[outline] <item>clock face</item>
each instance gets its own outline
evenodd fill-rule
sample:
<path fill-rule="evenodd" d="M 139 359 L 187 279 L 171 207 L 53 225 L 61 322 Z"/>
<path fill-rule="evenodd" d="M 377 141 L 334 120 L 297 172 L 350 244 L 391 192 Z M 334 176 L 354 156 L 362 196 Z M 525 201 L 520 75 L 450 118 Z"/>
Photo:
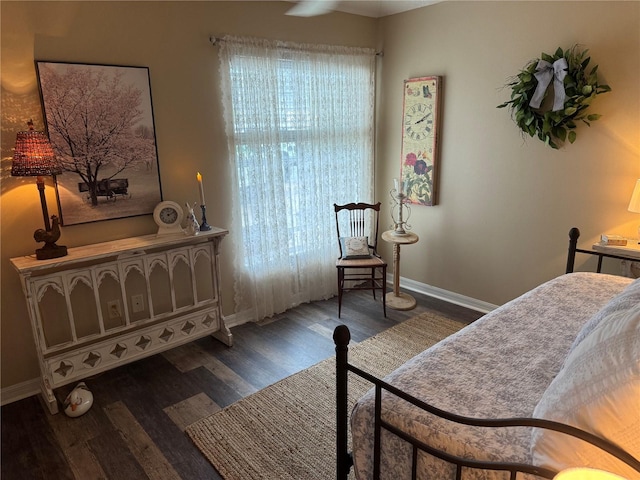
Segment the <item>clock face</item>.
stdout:
<path fill-rule="evenodd" d="M 434 123 L 433 104 L 417 103 L 409 107 L 409 108 L 405 113 L 405 134 L 413 140 L 422 140 L 433 136 L 434 130 Z"/>
<path fill-rule="evenodd" d="M 178 213 L 175 208 L 171 207 L 166 207 L 160 210 L 159 217 L 163 223 L 167 224 L 171 224 L 175 223 L 178 217 Z"/>
<path fill-rule="evenodd" d="M 436 175 L 437 163 L 438 111 L 440 92 L 441 77 L 432 76 L 408 79 L 404 82 L 401 169 L 401 175 L 403 182 L 407 201 L 411 203 L 430 206 L 436 204 Z"/>

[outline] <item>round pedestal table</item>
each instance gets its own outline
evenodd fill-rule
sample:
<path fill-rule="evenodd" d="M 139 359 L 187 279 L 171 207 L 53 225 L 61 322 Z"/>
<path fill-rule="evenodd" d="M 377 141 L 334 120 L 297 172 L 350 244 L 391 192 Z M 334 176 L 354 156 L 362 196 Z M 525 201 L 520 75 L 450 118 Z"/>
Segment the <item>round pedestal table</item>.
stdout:
<path fill-rule="evenodd" d="M 396 234 L 394 230 L 389 230 L 382 233 L 382 239 L 387 242 L 393 244 L 393 262 L 394 266 L 393 283 L 393 294 L 386 296 L 386 303 L 388 307 L 397 310 L 410 310 L 416 307 L 416 301 L 414 297 L 405 293 L 401 293 L 399 287 L 400 269 L 399 271 L 400 257 L 400 249 L 401 245 L 407 245 L 416 243 L 419 239 L 418 235 L 410 232 L 403 234 Z"/>

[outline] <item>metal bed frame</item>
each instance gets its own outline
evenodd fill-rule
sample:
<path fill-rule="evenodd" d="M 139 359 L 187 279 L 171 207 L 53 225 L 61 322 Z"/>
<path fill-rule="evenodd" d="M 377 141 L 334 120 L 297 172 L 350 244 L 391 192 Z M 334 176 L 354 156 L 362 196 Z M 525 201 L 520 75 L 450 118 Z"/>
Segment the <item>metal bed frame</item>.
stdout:
<path fill-rule="evenodd" d="M 333 337 L 336 348 L 336 448 L 337 457 L 336 470 L 336 480 L 347 480 L 354 459 L 348 449 L 348 376 L 350 372 L 372 383 L 375 389 L 373 480 L 379 480 L 380 476 L 381 440 L 382 429 L 390 432 L 412 445 L 412 480 L 416 480 L 418 452 L 424 452 L 456 466 L 456 480 L 462 480 L 463 468 L 510 472 L 510 480 L 516 480 L 518 472 L 535 475 L 541 478 L 551 479 L 559 472 L 545 468 L 522 463 L 481 461 L 464 458 L 451 454 L 433 447 L 400 430 L 382 418 L 382 392 L 386 391 L 432 414 L 450 421 L 466 425 L 492 428 L 515 427 L 533 427 L 555 431 L 587 442 L 614 456 L 640 473 L 640 461 L 616 445 L 589 432 L 558 422 L 532 418 L 484 419 L 465 417 L 439 409 L 412 396 L 357 367 L 348 362 L 348 346 L 350 339 L 349 328 L 340 324 L 334 331 Z M 597 273 L 601 272 L 602 261 L 603 257 L 629 260 L 629 258 L 576 248 L 580 233 L 577 228 L 572 228 L 569 233 L 570 238 L 566 273 L 573 272 L 576 252 L 599 256 Z"/>

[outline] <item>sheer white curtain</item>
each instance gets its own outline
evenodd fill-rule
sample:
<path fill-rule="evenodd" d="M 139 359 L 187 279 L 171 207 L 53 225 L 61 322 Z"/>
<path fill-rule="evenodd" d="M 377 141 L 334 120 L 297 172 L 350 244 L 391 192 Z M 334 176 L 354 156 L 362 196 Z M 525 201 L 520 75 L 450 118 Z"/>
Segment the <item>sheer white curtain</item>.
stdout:
<path fill-rule="evenodd" d="M 233 174 L 233 215 L 230 235 L 235 251 L 235 290 L 236 314 L 259 320 L 305 302 L 329 298 L 337 293 L 335 262 L 338 252 L 333 203 L 373 202 L 375 53 L 370 49 L 296 44 L 278 41 L 227 36 L 220 43 L 220 70 L 226 128 Z"/>

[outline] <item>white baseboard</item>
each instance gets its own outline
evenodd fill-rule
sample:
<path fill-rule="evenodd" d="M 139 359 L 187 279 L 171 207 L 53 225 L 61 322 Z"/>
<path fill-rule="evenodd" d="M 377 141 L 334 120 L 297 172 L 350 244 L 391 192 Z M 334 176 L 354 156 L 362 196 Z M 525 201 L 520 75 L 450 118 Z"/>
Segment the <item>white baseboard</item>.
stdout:
<path fill-rule="evenodd" d="M 451 303 L 484 313 L 487 313 L 497 308 L 497 305 L 492 304 L 453 292 L 405 278 L 400 277 L 400 287 L 413 292 L 419 293 Z M 392 275 L 387 275 L 388 283 L 392 284 Z"/>
<path fill-rule="evenodd" d="M 15 402 L 39 393 L 40 391 L 40 378 L 35 378 L 30 380 L 14 385 L 1 389 L 0 396 L 1 400 L 0 404 L 4 405 Z"/>
<path fill-rule="evenodd" d="M 472 309 L 486 314 L 498 306 L 469 297 L 412 280 L 400 277 L 400 284 L 401 288 L 449 302 L 450 303 Z M 40 379 L 36 378 L 18 384 L 3 388 L 0 392 L 1 405 L 5 405 L 28 397 L 40 393 Z M 252 317 L 249 311 L 225 316 L 225 325 L 230 328 L 252 321 Z M 388 275 L 388 283 L 392 285 L 392 275 Z"/>
<path fill-rule="evenodd" d="M 237 313 L 224 317 L 224 322 L 228 329 L 237 326 L 247 323 L 253 320 L 253 318 L 249 310 Z"/>

